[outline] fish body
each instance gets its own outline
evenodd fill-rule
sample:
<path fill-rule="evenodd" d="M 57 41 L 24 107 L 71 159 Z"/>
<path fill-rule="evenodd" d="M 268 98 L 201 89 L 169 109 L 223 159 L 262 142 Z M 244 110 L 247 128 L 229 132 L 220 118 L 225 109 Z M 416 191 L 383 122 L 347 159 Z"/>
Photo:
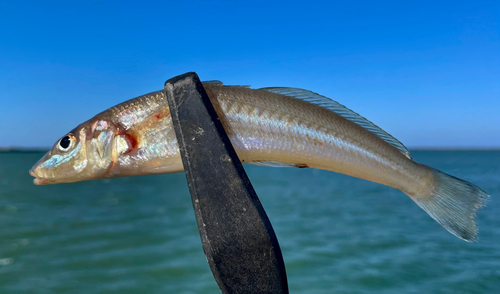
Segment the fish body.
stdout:
<path fill-rule="evenodd" d="M 408 195 L 433 218 L 456 236 L 468 241 L 476 240 L 477 229 L 474 219 L 478 209 L 482 207 L 487 197 L 485 192 L 473 185 L 411 160 L 408 150 L 397 140 L 359 115 L 329 99 L 305 90 L 289 88 L 274 88 L 254 89 L 236 86 L 225 86 L 220 83 L 204 83 L 204 87 L 241 161 L 261 165 L 307 167 L 333 171 L 379 183 L 401 190 Z M 50 152 L 41 159 L 30 172 L 35 177 L 34 184 L 49 184 L 105 178 L 151 174 L 182 172 L 183 167 L 166 97 L 164 91 L 157 91 L 122 103 L 109 109 L 80 125 L 56 143 Z"/>

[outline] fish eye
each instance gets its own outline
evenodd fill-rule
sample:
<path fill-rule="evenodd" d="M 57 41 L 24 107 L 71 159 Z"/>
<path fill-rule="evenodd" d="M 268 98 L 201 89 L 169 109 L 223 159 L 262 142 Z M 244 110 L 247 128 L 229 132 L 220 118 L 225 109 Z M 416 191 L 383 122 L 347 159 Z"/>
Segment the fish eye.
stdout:
<path fill-rule="evenodd" d="M 69 148 L 71 144 L 72 140 L 74 140 L 74 136 L 73 136 L 70 134 L 68 134 L 59 141 L 58 148 L 62 151 L 67 151 Z"/>

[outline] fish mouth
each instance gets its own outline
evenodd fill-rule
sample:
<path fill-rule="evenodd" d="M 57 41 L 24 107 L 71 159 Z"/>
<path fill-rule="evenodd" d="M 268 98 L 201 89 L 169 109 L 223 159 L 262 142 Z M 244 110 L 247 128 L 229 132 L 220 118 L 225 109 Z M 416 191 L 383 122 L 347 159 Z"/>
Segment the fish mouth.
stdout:
<path fill-rule="evenodd" d="M 38 178 L 38 177 L 34 179 L 33 182 L 36 185 L 45 185 L 50 184 L 50 181 L 45 178 Z"/>
<path fill-rule="evenodd" d="M 33 181 L 34 184 L 37 185 L 43 185 L 50 184 L 50 181 L 48 179 L 41 177 L 38 176 L 35 172 L 35 168 L 32 168 L 29 172 L 29 174 L 36 178 Z"/>

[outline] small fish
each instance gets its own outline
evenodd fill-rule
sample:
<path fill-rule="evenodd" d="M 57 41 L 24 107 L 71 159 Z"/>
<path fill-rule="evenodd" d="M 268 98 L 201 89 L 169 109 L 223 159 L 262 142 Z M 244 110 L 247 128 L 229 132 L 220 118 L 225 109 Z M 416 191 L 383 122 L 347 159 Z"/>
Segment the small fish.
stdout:
<path fill-rule="evenodd" d="M 242 162 L 269 166 L 311 168 L 323 169 L 356 177 L 383 184 L 403 191 L 435 220 L 454 235 L 466 241 L 475 241 L 477 236 L 476 214 L 489 196 L 475 185 L 413 161 L 407 148 L 393 137 L 363 117 L 330 99 L 307 90 L 292 88 L 273 88 L 253 89 L 243 86 L 225 86 L 219 82 L 205 82 L 204 87 L 239 157 Z M 74 182 L 88 180 L 140 175 L 182 172 L 183 167 L 166 97 L 164 91 L 157 91 L 126 101 L 103 112 L 81 124 L 57 141 L 53 147 L 30 171 L 36 185 Z"/>

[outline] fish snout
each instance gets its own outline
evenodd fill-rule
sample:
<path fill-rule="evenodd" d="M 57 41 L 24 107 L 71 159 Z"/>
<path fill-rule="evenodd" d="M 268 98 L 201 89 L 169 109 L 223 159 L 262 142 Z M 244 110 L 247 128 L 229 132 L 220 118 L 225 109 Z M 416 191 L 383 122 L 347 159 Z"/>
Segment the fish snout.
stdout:
<path fill-rule="evenodd" d="M 40 179 L 39 176 L 37 172 L 37 165 L 36 165 L 30 169 L 29 174 L 32 176 L 36 178 L 33 180 L 34 184 L 39 185 L 39 183 Z"/>
<path fill-rule="evenodd" d="M 37 176 L 35 172 L 35 167 L 34 167 L 30 169 L 29 174 L 34 177 L 38 177 Z"/>
<path fill-rule="evenodd" d="M 44 176 L 40 169 L 40 164 L 38 163 L 30 169 L 29 174 L 35 178 L 33 181 L 35 185 L 43 185 L 48 183 L 48 181 Z"/>

